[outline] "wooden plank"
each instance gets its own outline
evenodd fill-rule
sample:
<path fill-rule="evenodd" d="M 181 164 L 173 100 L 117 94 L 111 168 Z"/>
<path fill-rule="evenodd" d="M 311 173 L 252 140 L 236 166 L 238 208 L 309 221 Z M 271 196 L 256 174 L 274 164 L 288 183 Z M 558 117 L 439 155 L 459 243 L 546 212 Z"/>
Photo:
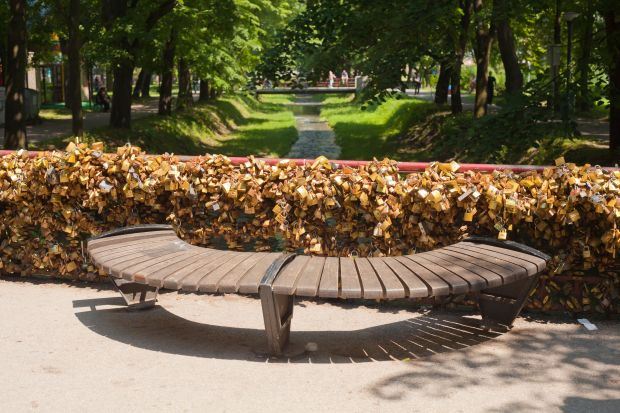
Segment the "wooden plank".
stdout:
<path fill-rule="evenodd" d="M 427 284 L 425 283 L 408 268 L 394 257 L 382 257 L 383 262 L 391 268 L 398 277 L 407 287 L 407 297 L 418 298 L 427 297 L 431 295 L 431 290 Z"/>
<path fill-rule="evenodd" d="M 400 280 L 394 273 L 389 266 L 387 266 L 383 260 L 375 257 L 376 258 L 368 258 L 368 260 L 373 267 L 383 286 L 385 291 L 385 297 L 389 299 L 397 299 L 406 297 L 406 292 L 402 282 Z"/>
<path fill-rule="evenodd" d="M 430 296 L 440 296 L 449 295 L 451 290 L 449 284 L 428 269 L 409 258 L 410 256 L 393 257 L 410 270 L 426 284 L 427 284 L 431 292 Z"/>
<path fill-rule="evenodd" d="M 164 247 L 170 245 L 174 242 L 174 238 L 169 240 L 164 240 L 152 242 L 150 241 L 147 243 L 134 245 L 132 244 L 120 247 L 118 249 L 110 251 L 97 251 L 90 253 L 91 260 L 113 260 L 128 254 L 135 252 L 144 252 Z"/>
<path fill-rule="evenodd" d="M 292 261 L 285 265 L 276 279 L 272 286 L 274 293 L 286 295 L 294 295 L 296 290 L 297 282 L 302 272 L 312 257 L 305 255 L 301 255 L 295 257 Z"/>
<path fill-rule="evenodd" d="M 490 287 L 502 285 L 505 283 L 507 278 L 511 279 L 515 278 L 511 271 L 503 267 L 463 254 L 462 254 L 442 248 L 431 252 L 435 255 L 443 258 L 451 262 L 485 277 Z M 525 277 L 526 274 L 525 270 L 521 269 Z"/>
<path fill-rule="evenodd" d="M 424 258 L 422 253 L 418 254 L 407 256 L 410 260 L 414 261 L 423 266 L 438 276 L 449 284 L 452 294 L 462 294 L 466 293 L 470 290 L 470 286 L 467 281 L 448 270 Z"/>
<path fill-rule="evenodd" d="M 155 239 L 146 239 L 107 246 L 103 248 L 93 250 L 89 250 L 88 254 L 92 257 L 97 257 L 116 254 L 137 249 L 142 249 L 149 248 L 154 245 L 159 245 L 166 242 L 174 242 L 180 240 L 176 237 L 170 236 L 168 237 L 159 237 Z"/>
<path fill-rule="evenodd" d="M 267 255 L 267 253 L 251 252 L 245 252 L 249 257 L 243 261 L 228 272 L 216 285 L 217 292 L 224 293 L 233 293 L 237 292 L 239 280 L 255 265 Z M 202 281 L 199 287 L 199 291 L 203 291 L 207 292 L 212 290 L 209 289 L 203 289 L 203 284 Z M 209 282 L 208 286 L 211 287 L 213 284 Z"/>
<path fill-rule="evenodd" d="M 384 297 L 384 290 L 374 269 L 367 258 L 356 258 L 355 263 L 357 267 L 360 278 L 363 291 L 363 297 L 369 299 L 380 299 Z"/>
<path fill-rule="evenodd" d="M 424 257 L 424 254 L 418 254 L 409 258 L 411 258 L 445 281 L 450 286 L 451 294 L 463 294 L 469 292 L 471 288 L 470 283 L 465 279 L 457 275 L 451 271 L 435 263 L 435 262 Z M 484 284 L 484 280 L 478 279 L 480 281 Z"/>
<path fill-rule="evenodd" d="M 308 263 L 300 275 L 297 282 L 296 295 L 314 297 L 317 295 L 318 288 L 321 276 L 326 259 L 325 257 L 320 257 L 312 256 Z"/>
<path fill-rule="evenodd" d="M 319 297 L 330 298 L 335 298 L 339 297 L 339 258 L 333 257 L 327 257 L 322 274 L 318 293 Z"/>
<path fill-rule="evenodd" d="M 501 274 L 504 279 L 504 283 L 508 283 L 527 276 L 527 270 L 521 266 L 487 255 L 477 250 L 470 251 L 459 247 L 449 246 L 441 249 L 442 253 L 451 255 L 469 262 L 473 262 L 477 265 Z"/>
<path fill-rule="evenodd" d="M 260 282 L 273 262 L 284 254 L 277 252 L 279 253 L 270 253 L 266 256 L 250 269 L 245 274 L 238 283 L 238 292 L 242 294 L 254 294 L 258 293 Z"/>
<path fill-rule="evenodd" d="M 175 258 L 187 254 L 187 251 L 176 251 L 162 254 L 159 256 L 151 256 L 148 260 L 136 263 L 126 267 L 126 263 L 121 264 L 123 268 L 118 267 L 112 268 L 112 272 L 125 279 L 141 283 L 147 283 L 141 272 L 147 268 L 164 262 L 169 263 L 174 262 Z"/>
<path fill-rule="evenodd" d="M 486 244 L 482 243 L 468 242 L 462 242 L 462 244 L 470 245 L 475 246 L 481 248 L 485 250 L 493 251 L 505 254 L 531 263 L 535 265 L 539 272 L 545 270 L 546 266 L 546 262 L 544 259 L 525 253 L 507 248 L 503 248 L 499 246 Z"/>
<path fill-rule="evenodd" d="M 251 257 L 252 253 L 247 252 L 231 251 L 225 260 L 216 265 L 211 265 L 202 269 L 200 272 L 202 276 L 197 285 L 197 290 L 203 292 L 210 292 L 212 293 L 217 292 L 218 283 L 231 271 L 241 263 Z"/>
<path fill-rule="evenodd" d="M 115 273 L 112 273 L 114 268 L 116 268 L 125 263 L 132 262 L 132 263 L 144 261 L 151 258 L 151 256 L 145 253 L 146 249 L 132 251 L 122 254 L 114 258 L 104 257 L 94 260 L 103 270 L 112 275 L 121 277 Z M 168 244 L 166 243 L 148 250 L 148 251 L 160 254 L 176 250 L 168 248 Z"/>
<path fill-rule="evenodd" d="M 528 273 L 528 276 L 535 275 L 538 271 L 537 266 L 531 262 L 520 259 L 510 255 L 495 251 L 489 250 L 482 248 L 478 245 L 463 243 L 458 243 L 453 246 L 453 249 L 460 250 L 474 251 L 487 256 L 497 258 L 501 260 L 515 264 L 525 268 Z"/>
<path fill-rule="evenodd" d="M 157 274 L 162 271 L 169 273 L 169 268 L 180 261 L 182 262 L 186 262 L 188 258 L 195 253 L 190 251 L 185 251 L 178 254 L 172 254 L 168 259 L 161 261 L 156 264 L 146 267 L 144 267 L 136 271 L 131 274 L 132 278 L 137 282 L 149 284 L 149 277 L 153 274 Z"/>
<path fill-rule="evenodd" d="M 425 252 L 420 255 L 430 262 L 449 271 L 463 279 L 470 285 L 470 291 L 479 291 L 488 287 L 489 285 L 486 279 L 478 274 L 464 268 L 429 252 Z"/>
<path fill-rule="evenodd" d="M 166 230 L 162 231 L 156 231 L 139 233 L 120 235 L 103 238 L 89 241 L 87 244 L 88 251 L 93 251 L 120 244 L 130 242 L 137 242 L 146 239 L 153 239 L 161 237 L 173 237 L 178 238 L 174 231 Z"/>
<path fill-rule="evenodd" d="M 167 279 L 193 262 L 194 262 L 203 257 L 212 255 L 216 250 L 200 248 L 189 252 L 186 256 L 179 259 L 174 263 L 170 265 L 155 267 L 150 267 L 144 271 L 145 278 L 148 284 L 155 287 L 164 287 L 164 283 Z M 173 285 L 176 287 L 176 281 Z"/>
<path fill-rule="evenodd" d="M 232 256 L 236 256 L 237 252 L 226 250 L 218 250 L 217 253 L 211 255 L 205 258 L 200 259 L 181 270 L 172 277 L 169 277 L 164 284 L 173 283 L 172 278 L 175 278 L 176 284 L 180 284 L 180 289 L 184 291 L 194 292 L 198 291 L 199 284 L 202 278 L 204 277 L 213 270 L 229 260 Z"/>
<path fill-rule="evenodd" d="M 340 293 L 341 298 L 362 298 L 362 291 L 356 266 L 353 258 L 340 258 L 341 295 Z"/>

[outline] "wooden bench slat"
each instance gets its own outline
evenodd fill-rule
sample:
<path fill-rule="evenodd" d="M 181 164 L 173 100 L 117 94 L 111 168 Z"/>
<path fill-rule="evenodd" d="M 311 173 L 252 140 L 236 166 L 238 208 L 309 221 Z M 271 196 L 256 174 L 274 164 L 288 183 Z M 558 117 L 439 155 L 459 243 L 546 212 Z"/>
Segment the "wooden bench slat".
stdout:
<path fill-rule="evenodd" d="M 295 257 L 292 261 L 285 265 L 277 277 L 272 287 L 274 292 L 277 294 L 290 295 L 294 295 L 299 277 L 311 258 L 310 256 L 301 255 Z"/>
<path fill-rule="evenodd" d="M 473 251 L 488 257 L 493 257 L 502 260 L 502 261 L 512 263 L 524 268 L 529 276 L 534 275 L 538 272 L 536 265 L 528 261 L 526 261 L 504 253 L 480 248 L 476 245 L 463 243 L 459 243 L 449 247 L 451 250 L 460 251 L 464 250 L 467 251 Z"/>
<path fill-rule="evenodd" d="M 189 265 L 185 269 L 178 272 L 174 277 L 178 279 L 177 284 L 180 284 L 180 289 L 186 291 L 194 292 L 198 291 L 201 280 L 216 268 L 220 267 L 224 263 L 230 261 L 231 257 L 239 255 L 238 253 L 230 250 L 220 250 L 216 253 L 209 256 Z M 167 282 L 172 282 L 169 278 Z"/>
<path fill-rule="evenodd" d="M 465 241 L 461 243 L 463 244 L 470 245 L 486 250 L 497 252 L 517 258 L 534 264 L 539 272 L 545 270 L 546 266 L 546 261 L 541 258 L 525 253 L 507 248 L 503 248 L 499 246 L 480 243 L 470 242 Z"/>
<path fill-rule="evenodd" d="M 318 257 L 314 256 L 308 261 L 307 265 L 302 272 L 297 282 L 296 295 L 302 296 L 315 297 L 317 294 L 319 284 L 324 265 L 326 260 L 325 257 Z"/>
<path fill-rule="evenodd" d="M 260 282 L 273 262 L 279 258 L 284 254 L 277 252 L 279 253 L 270 253 L 261 260 L 254 266 L 248 270 L 238 283 L 238 292 L 244 294 L 253 294 L 258 293 Z"/>
<path fill-rule="evenodd" d="M 90 251 L 89 254 L 92 256 L 110 256 L 132 250 L 149 248 L 153 245 L 159 245 L 166 242 L 173 242 L 179 239 L 175 236 L 167 236 L 165 237 L 158 237 L 154 239 L 143 239 L 135 242 L 129 242 L 111 245 Z"/>
<path fill-rule="evenodd" d="M 176 240 L 171 238 L 172 239 L 162 239 L 155 241 L 150 241 L 134 245 L 132 244 L 125 246 L 121 246 L 114 250 L 104 251 L 98 251 L 90 253 L 91 257 L 95 260 L 102 260 L 110 261 L 127 255 L 134 252 L 144 252 L 150 250 L 164 247 L 174 242 Z"/>
<path fill-rule="evenodd" d="M 473 256 L 458 252 L 453 251 L 446 248 L 443 248 L 433 252 L 436 254 L 452 261 L 464 267 L 480 273 L 484 271 L 490 273 L 497 274 L 502 280 L 502 284 L 510 282 L 527 275 L 526 270 L 521 267 L 515 265 L 513 269 L 509 269 L 491 262 L 477 258 Z"/>
<path fill-rule="evenodd" d="M 386 265 L 382 258 L 375 257 L 371 258 L 367 259 L 373 267 L 385 290 L 385 297 L 389 299 L 397 299 L 406 297 L 406 293 L 405 288 L 399 278 L 394 273 L 390 267 Z"/>
<path fill-rule="evenodd" d="M 441 249 L 434 251 L 430 251 L 426 253 L 429 256 L 434 257 L 445 263 L 444 267 L 447 265 L 454 266 L 449 269 L 454 268 L 453 272 L 460 271 L 465 271 L 476 274 L 481 277 L 486 281 L 487 287 L 496 287 L 504 284 L 504 280 L 501 275 L 467 261 L 457 259 L 449 255 L 441 253 Z"/>
<path fill-rule="evenodd" d="M 324 265 L 319 287 L 318 296 L 326 298 L 335 298 L 339 297 L 339 258 L 333 257 L 327 257 Z"/>
<path fill-rule="evenodd" d="M 470 285 L 470 291 L 479 291 L 488 287 L 488 281 L 483 277 L 479 275 L 442 258 L 428 252 L 424 252 L 421 256 L 428 261 L 438 266 L 447 270 L 465 280 Z"/>
<path fill-rule="evenodd" d="M 168 230 L 164 230 L 160 231 L 155 231 L 138 233 L 119 235 L 92 240 L 87 243 L 88 251 L 92 251 L 105 249 L 107 247 L 113 246 L 124 243 L 137 242 L 141 240 L 155 239 L 162 237 L 173 237 L 178 239 L 174 231 Z"/>
<path fill-rule="evenodd" d="M 398 277 L 407 287 L 408 291 L 407 293 L 409 297 L 415 298 L 428 297 L 430 293 L 430 290 L 427 284 L 425 283 L 408 268 L 394 257 L 383 257 L 382 259 L 386 265 L 390 267 Z"/>
<path fill-rule="evenodd" d="M 477 250 L 469 250 L 462 248 L 452 248 L 452 246 L 442 248 L 442 252 L 444 253 L 453 255 L 456 254 L 460 257 L 467 257 L 476 260 L 476 265 L 482 266 L 496 272 L 503 271 L 502 273 L 505 283 L 511 282 L 517 279 L 528 276 L 528 272 L 526 268 L 483 253 Z"/>
<path fill-rule="evenodd" d="M 466 280 L 437 264 L 424 258 L 422 253 L 406 257 L 425 267 L 448 283 L 450 286 L 452 294 L 462 294 L 467 293 L 470 289 L 470 284 Z"/>
<path fill-rule="evenodd" d="M 191 251 L 187 251 L 185 252 L 180 252 L 177 254 L 173 254 L 167 259 L 150 266 L 141 268 L 133 272 L 131 275 L 134 281 L 149 284 L 149 278 L 151 275 L 155 275 L 163 271 L 167 274 L 169 274 L 169 268 L 180 261 L 185 263 L 190 256 L 195 253 Z"/>
<path fill-rule="evenodd" d="M 244 261 L 252 256 L 254 254 L 235 251 L 229 251 L 225 260 L 203 267 L 200 271 L 201 277 L 197 284 L 197 290 L 203 292 L 217 292 L 218 286 L 220 282 L 227 274 Z"/>
<path fill-rule="evenodd" d="M 239 280 L 255 265 L 267 255 L 267 253 L 257 252 L 246 252 L 241 254 L 249 256 L 233 268 L 216 284 L 216 291 L 222 293 L 232 293 L 237 292 Z M 199 291 L 210 292 L 215 292 L 211 289 L 213 284 L 203 285 L 202 281 L 199 287 Z M 202 288 L 207 287 L 207 290 Z"/>
<path fill-rule="evenodd" d="M 131 263 L 141 262 L 146 260 L 152 258 L 152 255 L 147 254 L 147 251 L 156 254 L 164 254 L 173 250 L 169 247 L 169 242 L 154 245 L 149 248 L 143 248 L 132 251 L 110 258 L 105 256 L 101 257 L 93 257 L 94 262 L 110 274 L 117 277 L 122 277 L 112 270 L 126 263 L 133 262 Z"/>
<path fill-rule="evenodd" d="M 186 251 L 172 250 L 168 250 L 167 252 L 163 252 L 158 256 L 146 256 L 147 260 L 142 260 L 130 263 L 128 262 L 124 262 L 112 268 L 111 272 L 117 276 L 127 280 L 145 283 L 145 281 L 143 277 L 137 275 L 142 270 L 160 263 L 160 262 L 169 260 L 182 255 L 186 254 Z"/>
<path fill-rule="evenodd" d="M 356 266 L 353 258 L 341 258 L 340 261 L 341 289 L 341 298 L 362 298 L 362 291 Z"/>
<path fill-rule="evenodd" d="M 148 285 L 160 288 L 164 286 L 164 281 L 169 277 L 174 275 L 178 271 L 182 270 L 190 263 L 200 257 L 211 254 L 213 250 L 208 249 L 205 251 L 201 252 L 197 249 L 189 250 L 186 255 L 179 257 L 171 263 L 161 263 L 154 266 L 143 269 L 139 274 L 143 275 Z"/>
<path fill-rule="evenodd" d="M 384 290 L 374 269 L 367 258 L 355 258 L 354 260 L 357 267 L 360 278 L 363 291 L 363 297 L 370 299 L 380 299 L 384 297 Z"/>
<path fill-rule="evenodd" d="M 393 257 L 409 269 L 426 284 L 428 285 L 431 291 L 431 295 L 438 296 L 446 295 L 450 294 L 451 289 L 448 283 L 426 268 L 410 258 L 409 254 L 408 256 Z"/>

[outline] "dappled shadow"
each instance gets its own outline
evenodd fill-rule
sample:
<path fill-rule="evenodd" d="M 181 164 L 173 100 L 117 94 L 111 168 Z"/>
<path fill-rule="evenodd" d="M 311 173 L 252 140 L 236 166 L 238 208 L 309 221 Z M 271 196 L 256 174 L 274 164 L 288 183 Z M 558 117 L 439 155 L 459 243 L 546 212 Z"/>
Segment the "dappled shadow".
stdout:
<path fill-rule="evenodd" d="M 564 404 L 561 408 L 562 412 L 567 413 L 584 413 L 588 412 L 605 413 L 615 413 L 620 412 L 620 399 L 599 400 L 580 397 L 569 397 L 565 399 Z M 620 387 L 620 382 L 618 384 Z"/>
<path fill-rule="evenodd" d="M 120 298 L 110 298 L 78 300 L 73 302 L 77 318 L 87 327 L 96 333 L 117 341 L 145 349 L 189 356 L 276 362 L 317 363 L 351 363 L 417 359 L 446 352 L 460 351 L 498 337 L 504 332 L 485 332 L 480 327 L 478 319 L 456 314 L 432 312 L 401 321 L 352 331 L 296 331 L 294 327 L 291 336 L 291 342 L 282 358 L 266 357 L 266 337 L 263 329 L 242 328 L 199 323 L 179 317 L 160 306 L 148 311 L 127 311 Z M 318 350 L 310 352 L 306 350 L 306 343 L 316 343 Z M 260 302 L 256 299 L 256 310 L 260 312 Z M 113 306 L 113 308 L 100 308 L 104 306 Z"/>
<path fill-rule="evenodd" d="M 468 351 L 453 352 L 437 357 L 428 358 L 412 364 L 410 370 L 376 381 L 370 390 L 373 395 L 386 400 L 398 400 L 411 397 L 412 393 L 421 394 L 431 399 L 456 394 L 469 394 L 475 390 L 477 395 L 481 388 L 487 388 L 491 396 L 495 388 L 524 390 L 521 386 L 529 386 L 529 397 L 525 400 L 507 402 L 498 408 L 484 410 L 496 412 L 514 412 L 547 411 L 541 406 L 557 403 L 549 390 L 556 386 L 577 391 L 584 394 L 593 394 L 606 399 L 617 399 L 620 395 L 620 331 L 611 324 L 602 331 L 592 332 L 578 328 L 563 328 L 517 327 L 500 340 L 494 340 L 487 346 L 479 346 Z M 577 398 L 565 400 L 564 411 L 595 411 L 617 405 L 617 401 L 597 401 Z M 502 395 L 504 400 L 515 399 L 509 395 Z"/>

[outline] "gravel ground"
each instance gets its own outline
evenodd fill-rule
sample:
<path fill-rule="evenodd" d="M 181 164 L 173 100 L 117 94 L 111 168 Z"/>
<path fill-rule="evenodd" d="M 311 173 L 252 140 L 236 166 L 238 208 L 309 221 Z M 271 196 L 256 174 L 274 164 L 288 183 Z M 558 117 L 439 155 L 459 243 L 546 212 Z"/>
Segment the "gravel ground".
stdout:
<path fill-rule="evenodd" d="M 485 333 L 478 328 L 478 316 L 465 312 L 417 311 L 403 304 L 363 305 L 347 302 L 300 301 L 296 304 L 291 346 L 284 358 L 267 358 L 259 300 L 234 295 L 218 296 L 161 293 L 159 305 L 152 310 L 130 312 L 122 307 L 120 297 L 105 284 L 72 284 L 0 278 L 0 410 L 4 412 L 40 411 L 55 412 L 229 411 L 276 412 L 318 411 L 385 412 L 616 412 L 620 411 L 620 321 L 594 321 L 599 329 L 591 332 L 571 319 L 536 316 L 519 319 L 511 332 Z"/>

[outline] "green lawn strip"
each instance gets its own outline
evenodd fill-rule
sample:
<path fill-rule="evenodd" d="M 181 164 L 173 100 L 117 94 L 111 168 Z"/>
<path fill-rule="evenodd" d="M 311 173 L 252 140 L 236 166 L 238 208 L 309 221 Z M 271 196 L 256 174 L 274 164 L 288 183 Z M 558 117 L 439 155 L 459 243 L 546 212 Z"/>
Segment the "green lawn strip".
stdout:
<path fill-rule="evenodd" d="M 260 102 L 250 97 L 240 95 L 219 99 L 209 104 L 198 104 L 188 110 L 176 112 L 170 117 L 162 117 L 155 115 L 135 120 L 130 130 L 112 129 L 108 127 L 89 131 L 82 141 L 88 142 L 103 141 L 108 152 L 128 142 L 139 147 L 149 153 L 162 153 L 166 152 L 187 155 L 196 155 L 208 153 L 219 153 L 231 156 L 243 156 L 251 154 L 261 156 L 284 156 L 290 149 L 297 136 L 293 114 L 279 103 L 273 103 L 270 99 Z M 52 145 L 57 148 L 64 148 L 72 138 L 68 136 L 38 143 L 34 149 L 47 149 Z"/>
<path fill-rule="evenodd" d="M 464 163 L 495 163 L 544 165 L 553 164 L 555 159 L 563 155 L 568 162 L 614 165 L 620 157 L 608 151 L 606 142 L 583 136 L 571 136 L 559 121 L 544 122 L 520 113 L 500 112 L 474 121 L 470 110 L 454 117 L 450 114 L 448 106 L 439 107 L 413 98 L 389 99 L 382 105 L 361 110 L 361 104 L 350 97 L 324 95 L 316 97 L 324 102 L 321 114 L 335 131 L 338 143 L 342 148 L 342 159 L 369 159 L 386 157 L 401 161 L 445 161 L 454 160 Z"/>
<path fill-rule="evenodd" d="M 323 98 L 324 105 L 321 111 L 321 116 L 326 119 L 336 134 L 336 142 L 342 147 L 342 159 L 367 159 L 389 157 L 395 159 L 401 159 L 398 152 L 399 146 L 399 139 L 402 135 L 412 124 L 422 121 L 430 111 L 434 110 L 434 104 L 411 98 L 390 99 L 380 106 L 368 106 L 365 110 L 361 110 L 361 104 L 353 100 L 351 96 L 329 96 Z"/>

